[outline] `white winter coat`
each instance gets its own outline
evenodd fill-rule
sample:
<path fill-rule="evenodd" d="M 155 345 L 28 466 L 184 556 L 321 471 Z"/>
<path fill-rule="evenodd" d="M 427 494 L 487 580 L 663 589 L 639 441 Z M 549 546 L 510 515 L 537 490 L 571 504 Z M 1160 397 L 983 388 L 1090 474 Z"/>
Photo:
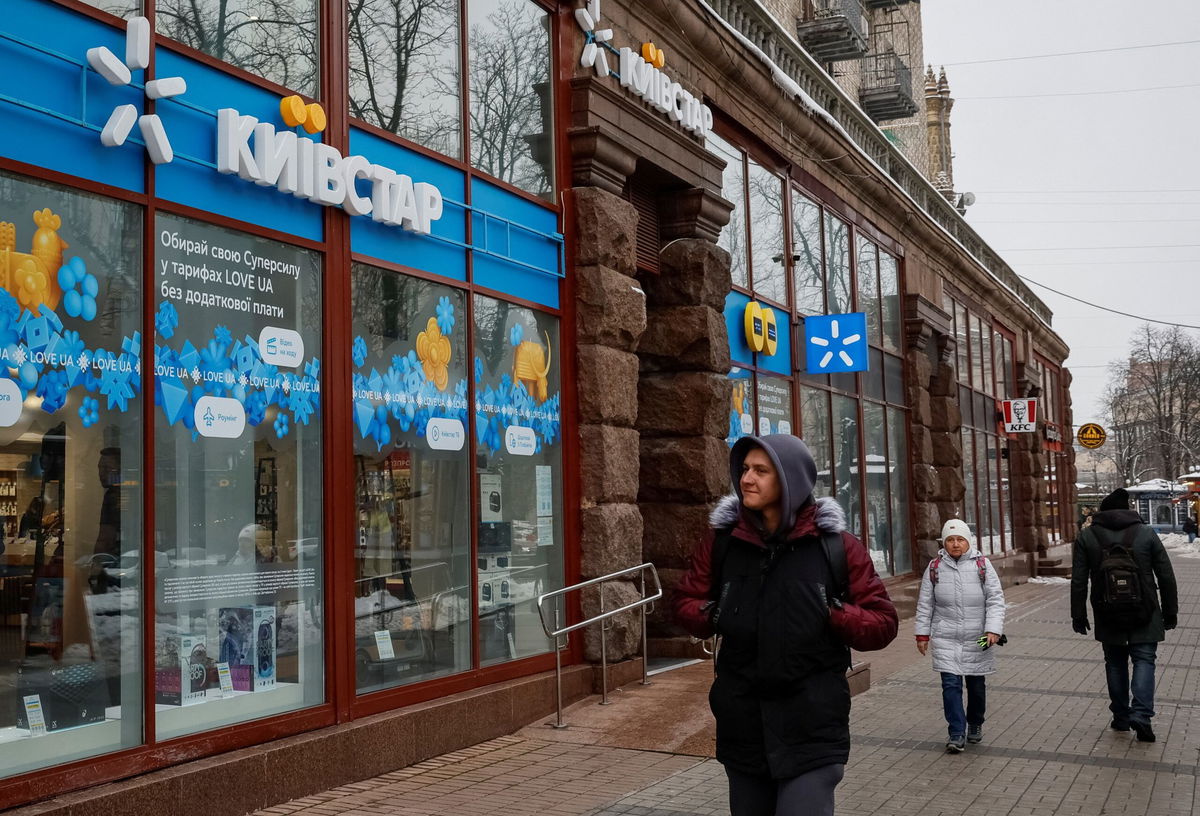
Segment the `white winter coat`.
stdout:
<path fill-rule="evenodd" d="M 960 675 L 984 675 L 995 672 L 995 647 L 984 650 L 978 644 L 978 638 L 988 632 L 1003 634 L 1005 603 L 1000 580 L 993 566 L 985 558 L 986 580 L 981 582 L 975 559 L 981 555 L 974 545 L 960 559 L 956 560 L 941 549 L 937 585 L 932 584 L 929 566 L 923 575 L 916 612 L 915 633 L 918 638 L 929 637 L 931 645 L 933 669 L 938 672 Z"/>

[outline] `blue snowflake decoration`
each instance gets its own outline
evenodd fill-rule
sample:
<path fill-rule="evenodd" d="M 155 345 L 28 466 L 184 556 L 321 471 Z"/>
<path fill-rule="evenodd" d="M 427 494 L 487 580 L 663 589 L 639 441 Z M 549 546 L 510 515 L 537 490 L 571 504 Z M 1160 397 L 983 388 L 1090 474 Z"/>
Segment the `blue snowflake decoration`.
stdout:
<path fill-rule="evenodd" d="M 217 325 L 214 330 L 214 339 L 220 344 L 227 347 L 232 345 L 233 341 L 232 335 L 229 329 L 223 325 Z"/>
<path fill-rule="evenodd" d="M 95 276 L 87 272 L 85 261 L 81 258 L 75 255 L 59 268 L 57 275 L 58 282 L 64 293 L 63 306 L 69 316 L 89 321 L 95 318 L 97 311 L 96 299 L 99 289 L 98 281 Z"/>
<path fill-rule="evenodd" d="M 36 395 L 42 398 L 42 410 L 52 414 L 57 412 L 65 403 L 69 388 L 66 375 L 61 371 L 55 370 L 49 372 L 41 378 L 37 386 Z"/>
<path fill-rule="evenodd" d="M 277 437 L 281 439 L 288 435 L 289 431 L 289 423 L 287 414 L 280 412 L 274 422 L 274 429 Z"/>
<path fill-rule="evenodd" d="M 78 413 L 85 428 L 95 425 L 99 420 L 99 402 L 94 398 L 85 396 L 82 400 Z"/>
<path fill-rule="evenodd" d="M 120 356 L 98 349 L 95 354 L 95 362 L 100 371 L 99 392 L 107 398 L 107 408 L 111 410 L 115 408 L 122 413 L 127 410 L 129 400 L 133 399 L 135 395 L 131 382 L 134 373 L 133 369 L 134 361 L 124 352 Z"/>
<path fill-rule="evenodd" d="M 437 324 L 442 334 L 447 336 L 451 335 L 454 326 L 456 322 L 454 306 L 448 296 L 443 296 L 439 298 L 436 308 L 436 314 Z"/>
<path fill-rule="evenodd" d="M 512 326 L 509 333 L 509 339 L 512 346 L 517 346 L 522 342 L 523 336 L 523 328 L 521 324 L 517 323 Z"/>
<path fill-rule="evenodd" d="M 155 320 L 155 328 L 159 335 L 164 339 L 170 339 L 173 335 L 179 323 L 179 319 L 177 311 L 174 305 L 169 301 L 164 300 L 160 305 Z"/>
<path fill-rule="evenodd" d="M 352 357 L 356 366 L 360 367 L 364 365 L 368 352 L 365 340 L 361 335 L 355 337 L 352 346 Z"/>

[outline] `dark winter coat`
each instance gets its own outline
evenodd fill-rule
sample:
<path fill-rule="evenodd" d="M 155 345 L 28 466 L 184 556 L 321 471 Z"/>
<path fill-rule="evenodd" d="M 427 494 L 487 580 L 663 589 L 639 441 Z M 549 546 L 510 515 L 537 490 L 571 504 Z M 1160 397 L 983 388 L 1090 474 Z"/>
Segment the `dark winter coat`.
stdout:
<path fill-rule="evenodd" d="M 1181 528 L 1183 533 L 1194 535 L 1198 532 L 1198 526 L 1196 520 L 1188 516 L 1182 524 Z"/>
<path fill-rule="evenodd" d="M 846 531 L 844 513 L 834 500 L 826 498 L 799 506 L 789 531 L 764 538 L 754 514 L 744 509 L 737 497 L 729 496 L 711 513 L 711 529 L 693 552 L 690 568 L 677 589 L 674 608 L 681 624 L 696 637 L 723 636 L 709 702 L 717 723 L 717 759 L 728 767 L 753 776 L 787 779 L 829 764 L 844 763 L 848 760 L 850 695 L 845 673 L 850 663 L 849 645 L 861 650 L 880 649 L 896 637 L 899 619 L 864 545 Z M 829 608 L 827 590 L 833 579 L 820 537 L 822 530 L 840 534 L 848 568 L 849 592 L 842 608 Z M 732 530 L 721 565 L 713 565 L 713 543 L 719 531 Z"/>
<path fill-rule="evenodd" d="M 1174 628 L 1178 612 L 1178 600 L 1176 580 L 1164 547 L 1154 530 L 1145 524 L 1136 511 L 1125 509 L 1099 511 L 1093 517 L 1093 524 L 1079 533 L 1074 544 L 1071 589 L 1071 613 L 1074 620 L 1087 619 L 1088 581 L 1092 581 L 1091 598 L 1093 612 L 1100 589 L 1098 578 L 1103 546 L 1121 543 L 1128 528 L 1137 526 L 1133 541 L 1133 556 L 1141 575 L 1143 592 L 1155 600 L 1153 616 L 1147 624 L 1131 629 L 1117 627 L 1093 615 L 1095 639 L 1106 644 L 1118 645 L 1164 641 L 1166 628 Z"/>

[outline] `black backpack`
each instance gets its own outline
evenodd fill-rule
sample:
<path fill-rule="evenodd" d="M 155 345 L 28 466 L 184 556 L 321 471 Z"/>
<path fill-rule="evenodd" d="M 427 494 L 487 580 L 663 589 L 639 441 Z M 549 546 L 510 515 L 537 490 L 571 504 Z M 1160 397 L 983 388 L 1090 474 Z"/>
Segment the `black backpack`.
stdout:
<path fill-rule="evenodd" d="M 1096 575 L 1097 590 L 1094 596 L 1095 615 L 1109 624 L 1123 628 L 1132 628 L 1144 625 L 1150 620 L 1153 612 L 1153 602 L 1143 585 L 1141 573 L 1133 553 L 1132 541 L 1139 525 L 1131 525 L 1126 530 L 1121 542 L 1101 546 L 1101 559 Z"/>

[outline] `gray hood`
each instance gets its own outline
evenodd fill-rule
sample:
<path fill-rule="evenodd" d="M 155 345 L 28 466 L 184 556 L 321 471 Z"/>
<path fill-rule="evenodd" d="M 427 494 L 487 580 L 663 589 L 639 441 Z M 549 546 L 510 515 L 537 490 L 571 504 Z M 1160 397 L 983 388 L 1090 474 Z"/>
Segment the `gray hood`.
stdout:
<path fill-rule="evenodd" d="M 730 450 L 730 471 L 732 484 L 740 502 L 742 498 L 740 482 L 743 463 L 750 450 L 757 446 L 766 452 L 780 477 L 782 510 L 779 530 L 790 531 L 795 524 L 798 512 L 812 498 L 817 472 L 815 461 L 804 442 L 800 438 L 787 434 L 774 434 L 760 437 L 751 436 L 741 437 Z M 771 535 L 779 531 L 766 531 Z"/>

